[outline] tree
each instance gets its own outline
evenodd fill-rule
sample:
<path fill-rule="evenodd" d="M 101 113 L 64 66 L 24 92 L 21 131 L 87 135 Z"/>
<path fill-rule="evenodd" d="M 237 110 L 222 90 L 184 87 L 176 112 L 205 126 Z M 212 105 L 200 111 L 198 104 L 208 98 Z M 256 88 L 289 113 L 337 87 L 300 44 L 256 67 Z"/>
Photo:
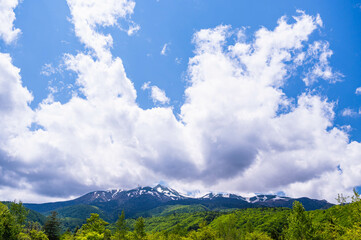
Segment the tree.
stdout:
<path fill-rule="evenodd" d="M 21 226 L 17 223 L 16 219 L 10 212 L 7 206 L 3 204 L 0 201 L 0 239 L 13 240 L 17 240 L 18 236 L 21 231 Z"/>
<path fill-rule="evenodd" d="M 99 214 L 91 213 L 91 217 L 86 220 L 86 224 L 83 224 L 83 225 L 76 233 L 75 239 L 84 240 L 109 240 L 110 238 L 111 233 L 107 228 L 106 230 L 106 225 L 108 225 L 108 223 L 99 217 Z"/>
<path fill-rule="evenodd" d="M 352 197 L 352 201 L 353 203 L 358 202 L 361 200 L 360 198 L 360 194 L 357 192 L 355 188 L 353 190 L 354 195 Z"/>
<path fill-rule="evenodd" d="M 311 220 L 307 214 L 303 206 L 300 202 L 296 201 L 293 204 L 293 208 L 292 212 L 289 217 L 289 227 L 286 235 L 288 239 L 297 240 L 306 240 L 313 239 L 314 231 Z"/>
<path fill-rule="evenodd" d="M 29 235 L 31 238 L 31 240 L 47 240 L 49 239 L 44 232 L 35 230 L 31 230 L 29 234 Z"/>
<path fill-rule="evenodd" d="M 126 239 L 126 235 L 127 231 L 128 230 L 126 225 L 125 218 L 124 210 L 123 210 L 116 223 L 116 231 L 114 237 L 115 240 L 121 240 Z"/>
<path fill-rule="evenodd" d="M 29 212 L 23 205 L 21 201 L 20 200 L 17 204 L 15 200 L 14 202 L 11 202 L 9 209 L 11 214 L 15 217 L 16 222 L 21 226 L 22 226 L 25 224 L 26 218 Z"/>
<path fill-rule="evenodd" d="M 246 240 L 272 240 L 272 238 L 267 235 L 267 234 L 263 232 L 259 232 L 255 231 L 256 232 L 248 233 L 246 234 L 245 239 Z"/>
<path fill-rule="evenodd" d="M 102 234 L 104 233 L 106 228 L 105 227 L 110 223 L 108 223 L 99 217 L 99 214 L 91 213 L 91 214 L 90 218 L 86 219 L 87 223 L 82 226 L 82 231 L 89 232 L 96 232 L 100 234 Z"/>
<path fill-rule="evenodd" d="M 135 239 L 139 240 L 144 239 L 145 239 L 146 235 L 145 230 L 145 224 L 144 219 L 143 217 L 139 217 L 135 223 L 134 229 L 134 233 Z"/>
<path fill-rule="evenodd" d="M 338 194 L 338 198 L 337 196 L 336 201 L 341 205 L 345 205 L 347 201 L 347 200 L 349 197 L 350 196 L 345 196 L 341 193 L 342 194 Z"/>
<path fill-rule="evenodd" d="M 50 216 L 48 216 L 46 221 L 44 224 L 44 231 L 47 236 L 48 236 L 49 240 L 59 240 L 60 238 L 60 225 L 61 225 L 60 221 L 57 216 L 57 212 L 53 211 L 52 211 Z"/>
<path fill-rule="evenodd" d="M 41 224 L 38 222 L 29 221 L 27 222 L 26 223 L 26 224 L 24 228 L 24 231 L 28 233 L 32 230 L 40 231 L 42 228 Z"/>
<path fill-rule="evenodd" d="M 220 218 L 219 219 L 218 223 L 216 226 L 217 231 L 218 235 L 221 239 L 239 239 L 240 237 L 241 232 L 237 229 L 236 224 L 237 218 L 236 220 L 235 214 L 227 214 L 229 215 L 225 215 Z M 246 224 L 247 229 L 250 229 L 249 231 L 251 232 L 251 224 L 248 220 Z"/>
<path fill-rule="evenodd" d="M 103 240 L 111 240 L 111 231 L 108 229 L 106 229 L 103 234 L 104 238 L 103 236 Z"/>
<path fill-rule="evenodd" d="M 23 232 L 22 232 L 19 234 L 17 239 L 20 240 L 49 240 L 45 233 L 41 231 L 33 230 L 31 230 L 28 234 Z"/>

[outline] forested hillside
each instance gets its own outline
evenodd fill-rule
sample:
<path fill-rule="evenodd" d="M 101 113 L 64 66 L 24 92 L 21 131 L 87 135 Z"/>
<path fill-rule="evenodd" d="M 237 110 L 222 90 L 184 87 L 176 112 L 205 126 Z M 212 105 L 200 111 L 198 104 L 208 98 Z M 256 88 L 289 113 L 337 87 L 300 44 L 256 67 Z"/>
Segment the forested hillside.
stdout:
<path fill-rule="evenodd" d="M 115 223 L 108 223 L 93 209 L 95 213 L 90 213 L 91 208 L 85 207 L 89 213 L 85 223 L 78 222 L 78 227 L 72 230 L 67 228 L 65 224 L 69 221 L 56 212 L 51 212 L 44 221 L 42 214 L 27 210 L 21 203 L 14 203 L 0 204 L 0 239 L 13 240 L 17 239 L 36 240 L 56 239 L 71 240 L 81 240 L 85 239 L 102 240 L 120 239 L 135 240 L 146 239 L 151 240 L 162 239 L 166 240 L 181 239 L 208 240 L 225 239 L 229 240 L 236 239 L 361 239 L 361 203 L 359 195 L 355 192 L 352 203 L 346 204 L 343 197 L 339 197 L 340 204 L 325 210 L 306 211 L 301 203 L 295 200 L 292 209 L 288 208 L 271 207 L 226 210 L 220 211 L 210 211 L 200 205 L 189 206 L 177 205 L 156 208 L 146 213 L 150 217 L 126 218 L 124 210 Z"/>

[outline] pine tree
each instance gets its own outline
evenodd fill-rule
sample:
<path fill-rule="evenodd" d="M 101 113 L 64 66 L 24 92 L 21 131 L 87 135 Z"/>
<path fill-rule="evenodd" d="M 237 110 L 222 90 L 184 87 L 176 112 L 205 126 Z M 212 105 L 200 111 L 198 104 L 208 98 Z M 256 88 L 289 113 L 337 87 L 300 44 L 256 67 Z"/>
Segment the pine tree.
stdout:
<path fill-rule="evenodd" d="M 143 217 L 139 217 L 135 223 L 134 230 L 134 234 L 136 239 L 138 240 L 145 239 L 146 235 L 145 230 L 145 224 L 144 219 Z"/>
<path fill-rule="evenodd" d="M 60 238 L 60 221 L 57 216 L 57 212 L 53 211 L 52 211 L 50 216 L 48 216 L 46 221 L 44 224 L 44 231 L 47 236 L 48 236 L 49 240 L 59 240 Z"/>
<path fill-rule="evenodd" d="M 124 210 L 123 210 L 116 223 L 116 231 L 115 236 L 114 236 L 116 240 L 122 240 L 126 238 L 126 234 L 128 229 L 127 229 L 126 225 L 125 218 Z"/>

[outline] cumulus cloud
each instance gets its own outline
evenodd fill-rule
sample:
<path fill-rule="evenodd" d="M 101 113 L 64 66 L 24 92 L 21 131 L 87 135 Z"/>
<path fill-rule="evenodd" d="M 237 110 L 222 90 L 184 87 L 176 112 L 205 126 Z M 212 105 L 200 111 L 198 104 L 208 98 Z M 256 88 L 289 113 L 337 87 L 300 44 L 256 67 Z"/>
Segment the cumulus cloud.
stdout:
<path fill-rule="evenodd" d="M 97 57 L 103 58 L 107 57 L 108 59 L 111 57 L 109 51 L 106 50 L 113 45 L 113 40 L 112 36 L 108 34 L 106 35 L 96 31 L 97 26 L 102 26 L 107 27 L 117 25 L 118 18 L 126 18 L 127 16 L 132 14 L 135 6 L 135 2 L 131 0 L 106 0 L 102 1 L 92 0 L 67 0 L 71 13 L 76 35 L 78 36 L 81 42 L 85 44 L 89 48 L 94 50 Z M 129 30 L 129 34 L 135 33 L 133 32 L 140 28 L 132 26 Z"/>
<path fill-rule="evenodd" d="M 295 104 L 281 91 L 283 86 L 293 68 L 292 64 L 302 53 L 310 34 L 319 26 L 318 16 L 316 18 L 303 14 L 295 18 L 295 23 L 289 24 L 284 17 L 279 20 L 278 25 L 273 31 L 263 28 L 255 33 L 256 38 L 252 43 L 239 42 L 226 48 L 225 43 L 231 31 L 229 26 L 220 26 L 214 29 L 202 30 L 195 35 L 196 55 L 190 61 L 189 73 L 191 86 L 186 89 L 186 102 L 182 108 L 182 119 L 196 138 L 197 147 L 202 153 L 202 162 L 200 166 L 205 181 L 219 190 L 235 185 L 234 190 L 266 192 L 272 189 L 283 189 L 295 182 L 306 182 L 336 168 L 338 159 L 335 154 L 343 151 L 347 144 L 347 135 L 336 128 L 332 128 L 333 106 L 320 96 L 303 93 Z M 286 113 L 278 115 L 278 111 L 284 108 L 288 109 Z M 335 149 L 331 156 L 330 145 L 334 145 Z M 289 189 L 288 194 L 292 195 L 298 193 Z"/>
<path fill-rule="evenodd" d="M 44 101 L 33 111 L 27 106 L 33 96 L 21 85 L 19 70 L 13 66 L 8 55 L 0 54 L 0 71 L 4 72 L 0 81 L 0 97 L 11 101 L 0 101 L 0 121 L 8 127 L 0 129 L 1 146 L 0 150 L 2 184 L 0 194 L 4 194 L 9 188 L 20 189 L 21 193 L 32 192 L 37 196 L 67 197 L 95 189 L 113 187 L 133 187 L 139 184 L 145 185 L 165 179 L 170 185 L 183 191 L 202 190 L 241 192 L 269 192 L 283 190 L 287 195 L 326 198 L 332 202 L 337 192 L 347 192 L 361 182 L 360 142 L 350 142 L 345 130 L 333 126 L 334 106 L 326 97 L 311 93 L 300 93 L 296 99 L 288 97 L 282 88 L 289 81 L 296 81 L 290 76 L 299 70 L 308 78 L 304 83 L 310 86 L 319 79 L 334 80 L 335 73 L 329 65 L 328 59 L 331 55 L 328 42 L 309 42 L 310 35 L 322 26 L 321 18 L 300 12 L 292 20 L 281 16 L 275 29 L 260 28 L 250 42 L 246 42 L 244 37 L 238 37 L 235 43 L 229 44 L 228 40 L 242 34 L 225 25 L 198 31 L 194 36 L 195 52 L 188 65 L 188 83 L 185 93 L 185 101 L 178 116 L 174 115 L 172 107 L 165 106 L 144 110 L 136 103 L 137 94 L 132 82 L 127 76 L 121 59 L 112 55 L 109 49 L 113 38 L 97 31 L 97 26 L 114 26 L 119 18 L 128 18 L 134 8 L 134 1 L 82 1 L 68 0 L 76 35 L 93 53 L 66 54 L 64 59 L 67 69 L 76 73 L 79 90 L 68 102 Z M 170 103 L 164 91 L 145 82 L 142 89 L 150 89 L 153 102 Z M 31 131 L 30 124 L 35 124 L 40 127 Z"/>
<path fill-rule="evenodd" d="M 15 14 L 13 10 L 15 9 L 19 2 L 19 0 L 2 0 L 0 3 L 0 37 L 8 44 L 15 40 L 20 33 L 20 29 L 14 27 L 13 23 L 15 19 Z"/>
<path fill-rule="evenodd" d="M 5 146 L 10 140 L 26 131 L 27 127 L 31 124 L 33 112 L 28 105 L 32 100 L 33 98 L 32 94 L 24 87 L 22 85 L 20 74 L 20 69 L 12 65 L 12 60 L 9 54 L 0 53 L 0 121 L 1 125 L 0 134 L 0 146 Z"/>
<path fill-rule="evenodd" d="M 23 176 L 24 172 L 29 171 L 26 160 L 17 158 L 18 152 L 23 150 L 19 145 L 16 149 L 12 147 L 12 142 L 19 138 L 26 136 L 28 132 L 34 117 L 34 113 L 29 105 L 33 98 L 32 94 L 26 88 L 22 86 L 21 78 L 19 73 L 20 69 L 16 67 L 12 64 L 12 60 L 9 54 L 0 53 L 0 126 L 1 124 L 0 134 L 0 191 L 7 200 L 19 199 L 19 192 L 15 198 L 14 189 L 26 189 L 28 192 L 30 183 Z M 30 165 L 31 169 L 34 169 L 34 165 Z M 39 196 L 39 194 L 35 193 L 33 195 Z"/>

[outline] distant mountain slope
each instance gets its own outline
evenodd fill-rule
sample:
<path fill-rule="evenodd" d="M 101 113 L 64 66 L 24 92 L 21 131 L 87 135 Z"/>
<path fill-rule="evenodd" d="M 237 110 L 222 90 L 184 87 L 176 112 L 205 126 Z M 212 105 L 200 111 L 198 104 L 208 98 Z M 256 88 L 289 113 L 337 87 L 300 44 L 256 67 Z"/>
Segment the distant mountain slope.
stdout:
<path fill-rule="evenodd" d="M 73 200 L 60 202 L 37 204 L 23 204 L 28 208 L 44 214 L 49 214 L 50 211 L 57 210 L 62 217 L 79 218 L 83 219 L 89 216 L 91 212 L 99 213 L 104 219 L 111 222 L 116 220 L 123 209 L 128 218 L 143 216 L 150 216 L 161 212 L 165 209 L 176 209 L 176 206 L 198 206 L 194 208 L 182 208 L 186 212 L 197 210 L 218 210 L 266 207 L 286 207 L 291 208 L 294 201 L 300 201 L 304 206 L 306 210 L 323 209 L 331 207 L 333 205 L 324 200 L 319 200 L 304 198 L 293 199 L 288 197 L 282 197 L 275 195 L 257 195 L 251 198 L 247 198 L 234 194 L 228 194 L 224 193 L 220 194 L 209 193 L 202 197 L 198 198 L 186 197 L 175 190 L 161 185 L 153 187 L 140 187 L 129 190 L 121 190 L 97 191 L 91 192 Z"/>
<path fill-rule="evenodd" d="M 333 206 L 333 204 L 329 203 L 325 200 L 317 200 L 304 197 L 302 198 L 294 198 L 296 199 L 289 198 L 278 200 L 269 200 L 255 203 L 255 205 L 270 207 L 283 207 L 292 208 L 293 201 L 297 201 L 301 202 L 304 207 L 307 211 L 321 209 L 327 209 Z"/>

